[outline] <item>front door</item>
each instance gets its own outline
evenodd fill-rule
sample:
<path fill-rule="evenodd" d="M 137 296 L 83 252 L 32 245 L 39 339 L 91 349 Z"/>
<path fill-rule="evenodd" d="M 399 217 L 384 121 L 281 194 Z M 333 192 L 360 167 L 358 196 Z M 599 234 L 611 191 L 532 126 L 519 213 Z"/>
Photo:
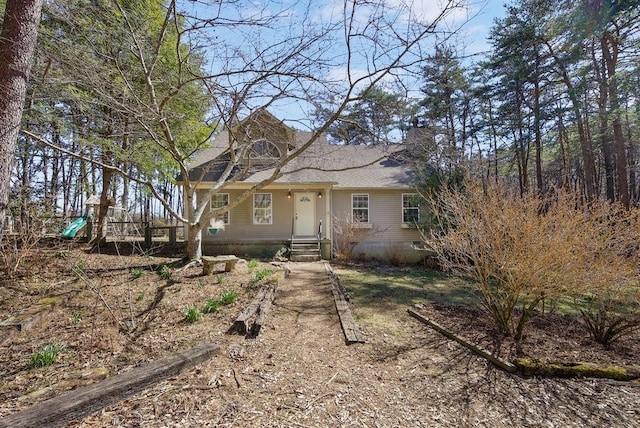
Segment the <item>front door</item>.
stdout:
<path fill-rule="evenodd" d="M 294 195 L 295 199 L 294 204 L 294 236 L 315 236 L 315 193 L 311 192 L 304 192 L 300 193 L 296 192 Z"/>

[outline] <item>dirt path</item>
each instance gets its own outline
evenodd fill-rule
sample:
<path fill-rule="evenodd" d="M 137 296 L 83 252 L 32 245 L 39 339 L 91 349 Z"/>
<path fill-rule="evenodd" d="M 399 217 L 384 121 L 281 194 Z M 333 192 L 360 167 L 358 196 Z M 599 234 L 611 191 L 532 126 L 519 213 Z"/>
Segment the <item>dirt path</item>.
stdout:
<path fill-rule="evenodd" d="M 209 339 L 220 343 L 224 353 L 205 364 L 133 397 L 129 400 L 86 419 L 74 426 L 186 427 L 199 426 L 222 427 L 545 427 L 627 427 L 640 426 L 640 388 L 630 384 L 624 385 L 592 380 L 553 380 L 525 379 L 498 371 L 479 358 L 421 325 L 404 313 L 397 313 L 394 322 L 362 325 L 368 343 L 346 346 L 330 292 L 330 285 L 322 263 L 292 264 L 291 276 L 280 285 L 274 305 L 258 338 L 250 339 L 212 331 Z"/>

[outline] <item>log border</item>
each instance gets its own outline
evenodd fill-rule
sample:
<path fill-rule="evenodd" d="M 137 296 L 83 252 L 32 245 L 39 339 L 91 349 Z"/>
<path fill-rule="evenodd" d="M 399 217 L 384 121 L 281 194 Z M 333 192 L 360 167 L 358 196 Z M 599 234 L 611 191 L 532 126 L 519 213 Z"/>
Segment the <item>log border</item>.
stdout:
<path fill-rule="evenodd" d="M 287 275 L 287 270 L 276 272 L 268 278 L 265 284 L 261 287 L 256 296 L 251 302 L 238 316 L 228 332 L 246 335 L 248 337 L 256 337 L 259 333 L 266 319 L 266 315 L 270 309 L 275 298 L 275 294 L 284 277 Z"/>
<path fill-rule="evenodd" d="M 345 338 L 347 344 L 360 343 L 364 343 L 367 341 L 362 333 L 361 333 L 349 307 L 347 294 L 345 288 L 341 283 L 338 276 L 333 271 L 331 267 L 328 263 L 325 263 L 325 270 L 328 276 L 332 286 L 332 292 L 334 299 L 335 305 Z"/>
<path fill-rule="evenodd" d="M 115 404 L 132 395 L 158 382 L 178 374 L 186 369 L 199 364 L 220 353 L 220 345 L 213 343 L 203 343 L 185 351 L 179 352 L 161 359 L 145 363 L 126 372 L 108 378 L 104 380 L 60 395 L 0 419 L 0 428 L 59 427 L 67 425 L 70 421 L 83 418 L 110 405 Z"/>

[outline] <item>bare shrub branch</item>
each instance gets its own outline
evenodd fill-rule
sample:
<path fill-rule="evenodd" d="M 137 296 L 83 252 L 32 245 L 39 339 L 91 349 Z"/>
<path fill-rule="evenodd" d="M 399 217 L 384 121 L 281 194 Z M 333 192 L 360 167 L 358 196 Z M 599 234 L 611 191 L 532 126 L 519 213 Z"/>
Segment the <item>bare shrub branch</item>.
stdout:
<path fill-rule="evenodd" d="M 579 205 L 572 195 L 561 193 L 545 198 L 532 194 L 519 195 L 497 187 L 484 187 L 468 182 L 464 191 L 444 190 L 431 203 L 440 227 L 429 234 L 423 231 L 423 239 L 436 253 L 443 268 L 472 282 L 481 294 L 483 305 L 503 333 L 521 339 L 530 316 L 544 299 L 556 299 L 562 297 L 575 297 L 576 301 L 590 295 L 590 302 L 601 302 L 596 306 L 588 306 L 582 310 L 594 322 L 604 323 L 609 327 L 600 327 L 605 331 L 619 331 L 616 317 L 604 317 L 597 314 L 601 310 L 608 311 L 616 306 L 605 304 L 606 301 L 615 301 L 637 315 L 638 278 L 637 263 L 638 213 L 626 211 L 610 204 L 595 204 L 588 209 Z"/>

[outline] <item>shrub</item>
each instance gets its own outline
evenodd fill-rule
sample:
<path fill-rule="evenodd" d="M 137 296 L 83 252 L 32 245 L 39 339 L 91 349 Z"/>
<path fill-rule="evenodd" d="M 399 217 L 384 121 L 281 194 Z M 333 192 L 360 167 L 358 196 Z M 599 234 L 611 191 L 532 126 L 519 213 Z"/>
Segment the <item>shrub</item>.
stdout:
<path fill-rule="evenodd" d="M 32 354 L 28 362 L 28 366 L 31 368 L 43 367 L 48 366 L 54 363 L 59 353 L 65 348 L 64 344 L 49 343 L 37 351 Z"/>
<path fill-rule="evenodd" d="M 600 295 L 582 299 L 582 302 L 577 302 L 582 317 L 587 327 L 590 337 L 595 341 L 606 346 L 626 335 L 630 334 L 640 326 L 640 312 L 638 309 L 638 302 L 632 302 L 624 300 L 619 300 Z"/>
<path fill-rule="evenodd" d="M 603 295 L 602 290 L 615 294 L 616 284 L 625 278 L 637 278 L 637 269 L 609 269 L 637 262 L 635 252 L 627 243 L 638 242 L 639 223 L 629 230 L 630 216 L 620 212 L 613 206 L 594 202 L 587 211 L 569 194 L 557 193 L 551 198 L 542 198 L 534 194 L 521 195 L 495 187 L 483 188 L 468 182 L 465 191 L 442 190 L 432 204 L 440 228 L 422 232 L 424 242 L 436 252 L 441 266 L 445 269 L 472 282 L 481 294 L 481 302 L 502 332 L 520 340 L 530 316 L 543 300 L 566 296 Z M 616 232 L 612 222 L 625 227 Z M 614 272 L 613 277 L 605 272 Z"/>
<path fill-rule="evenodd" d="M 579 311 L 592 339 L 599 343 L 607 345 L 632 332 L 640 326 L 640 295 L 638 266 L 640 262 L 638 251 L 638 230 L 640 226 L 640 212 L 636 209 L 626 210 L 618 205 L 594 202 L 591 206 L 588 218 L 588 227 L 580 236 L 580 250 L 584 254 L 578 274 L 572 279 L 573 283 L 571 289 L 576 306 Z"/>
<path fill-rule="evenodd" d="M 13 277 L 22 275 L 29 276 L 33 274 L 32 263 L 43 260 L 39 243 L 47 228 L 53 226 L 53 219 L 46 218 L 46 212 L 43 216 L 44 207 L 23 201 L 16 209 L 16 217 L 9 216 L 11 210 L 7 211 L 7 218 L 5 222 L 5 229 L 14 233 L 11 234 L 5 233 L 0 241 L 0 265 L 6 276 Z"/>
<path fill-rule="evenodd" d="M 393 266 L 399 266 L 409 264 L 415 261 L 415 257 L 412 256 L 408 248 L 398 243 L 395 243 L 385 247 L 384 252 L 386 261 Z"/>
<path fill-rule="evenodd" d="M 355 249 L 359 243 L 381 232 L 381 230 L 372 228 L 362 227 L 367 225 L 354 221 L 350 212 L 345 212 L 342 217 L 334 216 L 333 227 L 334 225 L 334 238 L 333 247 L 334 257 L 338 260 L 344 262 L 352 262 L 355 258 Z"/>

